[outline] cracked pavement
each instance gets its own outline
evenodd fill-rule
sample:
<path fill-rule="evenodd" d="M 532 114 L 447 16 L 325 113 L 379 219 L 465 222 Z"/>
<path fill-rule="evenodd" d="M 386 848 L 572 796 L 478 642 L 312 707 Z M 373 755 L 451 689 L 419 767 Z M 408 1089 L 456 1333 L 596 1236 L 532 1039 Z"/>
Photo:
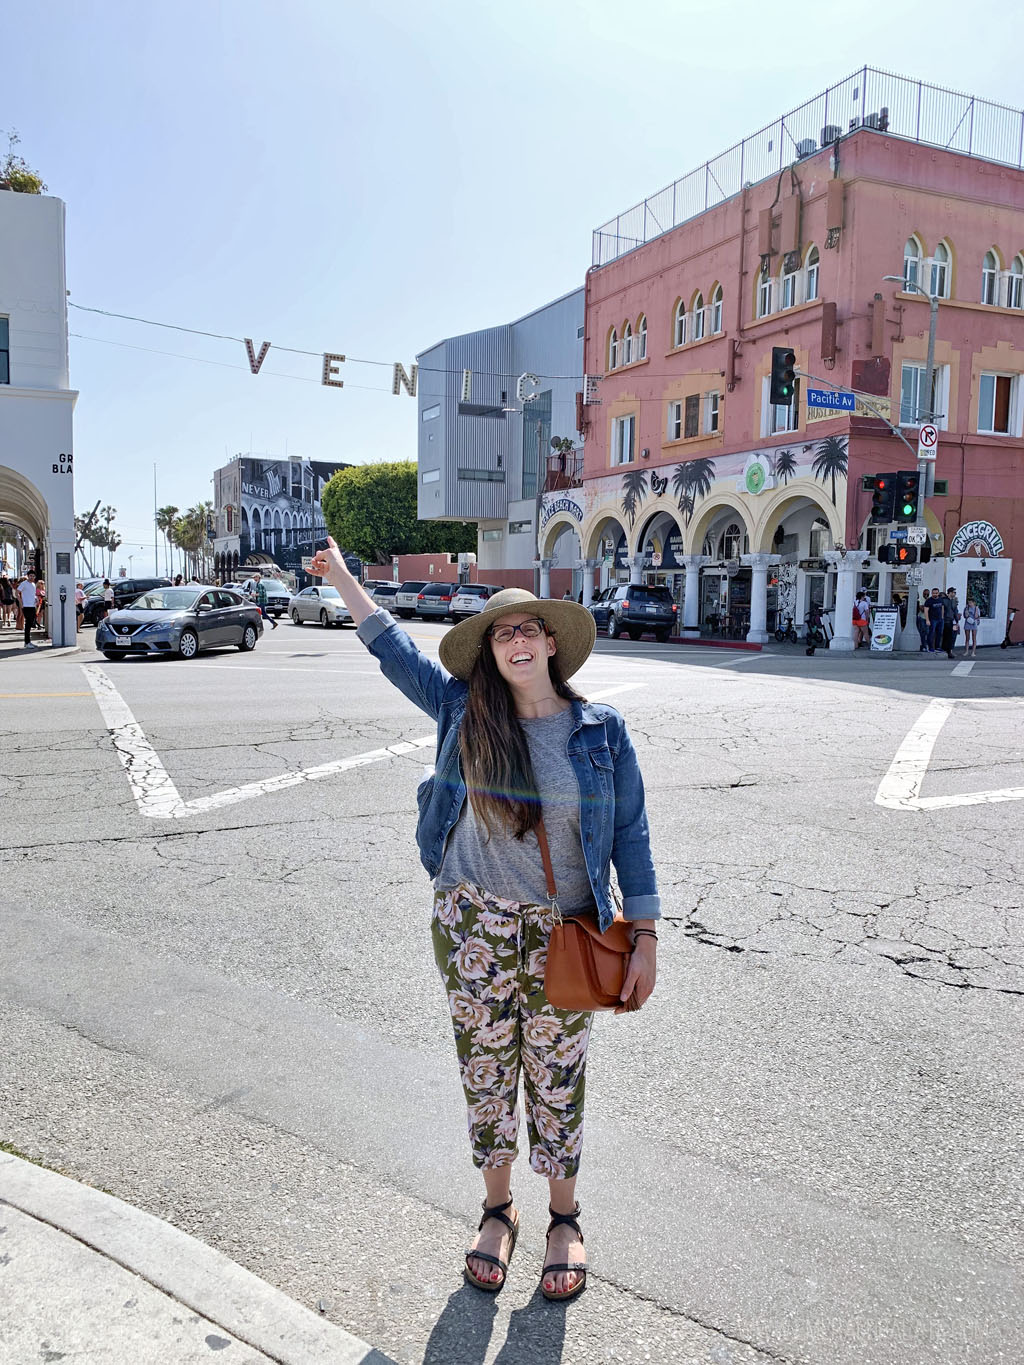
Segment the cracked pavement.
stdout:
<path fill-rule="evenodd" d="M 537 1299 L 545 1196 L 521 1160 L 513 1183 L 524 1210 L 524 1235 L 501 1299 L 483 1304 L 460 1287 L 460 1251 L 479 1215 L 447 1018 L 426 935 L 431 893 L 414 853 L 415 787 L 432 755 L 425 749 L 173 822 L 142 818 L 93 696 L 39 697 L 30 693 L 87 691 L 78 657 L 8 660 L 0 742 L 0 1032 L 0 1140 L 175 1222 L 404 1362 L 808 1362 L 821 1365 L 1024 1359 L 1020 1242 L 1024 1188 L 1018 1144 L 1024 1110 L 1020 1048 L 1024 934 L 1019 802 L 909 812 L 879 808 L 873 798 L 898 746 L 933 695 L 959 699 L 931 755 L 923 791 L 953 793 L 1022 784 L 1024 709 L 989 700 L 1020 697 L 1023 672 L 1007 659 L 981 660 L 969 678 L 919 661 L 731 656 L 600 641 L 582 690 L 641 684 L 613 699 L 626 716 L 643 766 L 665 914 L 656 995 L 638 1018 L 598 1021 L 588 1071 L 587 1153 L 579 1186 L 593 1280 L 582 1303 L 562 1313 Z M 427 734 L 432 725 L 378 678 L 351 632 L 330 632 L 314 657 L 284 627 L 250 655 L 104 666 L 185 801 Z M 414 626 L 429 651 L 442 628 Z"/>

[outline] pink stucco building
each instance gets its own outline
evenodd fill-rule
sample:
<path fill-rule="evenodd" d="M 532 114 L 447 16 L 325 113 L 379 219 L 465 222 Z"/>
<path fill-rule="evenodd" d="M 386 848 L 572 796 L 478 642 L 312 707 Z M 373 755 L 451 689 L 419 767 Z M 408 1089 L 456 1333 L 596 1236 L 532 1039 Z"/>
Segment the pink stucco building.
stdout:
<path fill-rule="evenodd" d="M 644 576 L 673 587 L 689 635 L 725 630 L 761 641 L 789 615 L 800 625 L 813 602 L 835 609 L 836 648 L 852 647 L 850 620 L 855 589 L 864 585 L 879 604 L 939 583 L 983 599 L 982 644 L 1002 640 L 1008 605 L 1024 595 L 1024 501 L 1024 174 L 1019 165 L 1024 116 L 961 96 L 865 70 L 678 183 L 595 234 L 595 265 L 586 277 L 585 364 L 600 402 L 584 406 L 585 442 L 581 487 L 552 497 L 542 516 L 542 557 L 564 533 L 578 538 L 585 597 L 616 578 Z M 931 561 L 908 568 L 880 562 L 864 476 L 915 467 L 919 417 L 929 409 L 924 379 L 931 303 L 913 285 L 938 298 L 933 410 L 940 428 L 935 493 L 925 504 Z M 769 405 L 768 386 L 772 346 L 792 347 L 801 376 L 793 409 Z M 808 388 L 858 392 L 854 411 L 808 407 Z M 879 418 L 903 428 L 913 452 Z M 912 609 L 902 643 L 916 642 Z"/>

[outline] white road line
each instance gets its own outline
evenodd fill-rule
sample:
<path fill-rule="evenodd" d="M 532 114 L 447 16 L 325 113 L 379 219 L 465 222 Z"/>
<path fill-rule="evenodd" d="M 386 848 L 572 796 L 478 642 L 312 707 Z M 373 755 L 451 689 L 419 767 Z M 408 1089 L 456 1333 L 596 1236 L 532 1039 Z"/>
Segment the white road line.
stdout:
<path fill-rule="evenodd" d="M 763 657 L 772 657 L 771 655 L 763 656 L 758 653 L 747 653 L 741 656 L 726 659 L 718 663 L 712 664 L 711 667 L 719 668 L 732 666 L 739 664 L 756 661 Z"/>
<path fill-rule="evenodd" d="M 878 789 L 874 802 L 884 807 L 901 810 L 935 810 L 1024 799 L 1024 788 L 1007 788 L 923 798 L 920 793 L 936 740 L 955 704 L 953 700 L 933 699 L 904 739 Z M 1001 702 L 1024 706 L 1023 698 L 982 698 L 988 704 Z"/>
<path fill-rule="evenodd" d="M 974 665 L 974 661 L 962 661 L 957 663 L 952 672 L 952 676 L 968 676 L 972 672 Z"/>
<path fill-rule="evenodd" d="M 94 694 L 142 816 L 155 819 L 178 819 L 202 814 L 259 796 L 283 790 L 430 746 L 435 743 L 435 732 L 411 741 L 403 741 L 347 758 L 288 772 L 187 801 L 182 800 L 173 781 L 124 700 L 105 671 L 97 665 L 83 664 L 82 669 Z M 644 683 L 627 683 L 594 693 L 594 700 L 643 687 Z"/>

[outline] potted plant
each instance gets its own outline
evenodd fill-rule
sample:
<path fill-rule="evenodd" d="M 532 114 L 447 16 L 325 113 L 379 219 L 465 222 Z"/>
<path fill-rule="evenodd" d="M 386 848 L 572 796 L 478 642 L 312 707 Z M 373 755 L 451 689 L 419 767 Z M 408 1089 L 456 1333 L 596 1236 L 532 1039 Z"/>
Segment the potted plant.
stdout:
<path fill-rule="evenodd" d="M 39 174 L 30 168 L 21 156 L 16 153 L 15 148 L 21 141 L 16 131 L 12 130 L 8 136 L 8 149 L 6 155 L 0 158 L 0 188 L 20 193 L 40 194 L 46 191 L 47 187 Z"/>

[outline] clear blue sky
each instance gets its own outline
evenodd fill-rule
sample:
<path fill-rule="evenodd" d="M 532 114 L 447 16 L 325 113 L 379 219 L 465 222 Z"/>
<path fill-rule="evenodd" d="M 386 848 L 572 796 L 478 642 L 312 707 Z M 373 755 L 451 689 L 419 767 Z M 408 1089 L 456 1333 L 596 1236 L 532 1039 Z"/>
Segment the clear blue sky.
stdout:
<path fill-rule="evenodd" d="M 444 336 L 507 321 L 583 283 L 596 226 L 865 63 L 1019 105 L 1021 88 L 1014 10 L 1002 0 L 792 8 L 788 29 L 771 5 L 721 0 L 540 0 L 357 4 L 342 0 L 180 0 L 174 7 L 117 0 L 38 0 L 4 12 L 0 128 L 19 130 L 24 156 L 68 207 L 68 284 L 79 304 L 297 347 L 410 364 L 416 352 Z M 151 560 L 153 466 L 157 463 L 159 502 L 184 506 L 212 496 L 211 473 L 228 455 L 247 450 L 358 462 L 415 457 L 415 401 L 390 396 L 390 371 L 348 364 L 343 391 L 321 388 L 317 359 L 270 352 L 260 377 L 249 375 L 243 347 L 71 311 L 71 330 L 97 340 L 71 339 L 71 378 L 81 393 L 76 414 L 76 507 L 112 502 L 136 572 Z M 202 357 L 208 365 L 126 346 Z"/>

